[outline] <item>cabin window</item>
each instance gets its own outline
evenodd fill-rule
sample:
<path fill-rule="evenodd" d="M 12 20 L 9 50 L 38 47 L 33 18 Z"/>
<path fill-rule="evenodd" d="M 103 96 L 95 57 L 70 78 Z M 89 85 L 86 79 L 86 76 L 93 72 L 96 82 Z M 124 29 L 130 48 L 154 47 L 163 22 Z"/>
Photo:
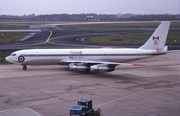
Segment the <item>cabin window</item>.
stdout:
<path fill-rule="evenodd" d="M 12 56 L 16 56 L 16 54 L 12 54 Z"/>

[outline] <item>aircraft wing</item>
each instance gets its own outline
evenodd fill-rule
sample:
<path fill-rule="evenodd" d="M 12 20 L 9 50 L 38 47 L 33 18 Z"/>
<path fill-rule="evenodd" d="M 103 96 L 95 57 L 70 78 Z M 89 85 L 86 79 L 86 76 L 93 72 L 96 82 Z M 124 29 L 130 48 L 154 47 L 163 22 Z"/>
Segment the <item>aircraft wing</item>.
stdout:
<path fill-rule="evenodd" d="M 75 63 L 80 63 L 85 64 L 90 66 L 99 64 L 104 65 L 106 65 L 116 67 L 117 65 L 132 66 L 146 66 L 142 64 L 131 63 L 133 64 L 129 63 L 124 63 L 112 62 L 100 61 L 96 61 L 86 60 L 84 61 L 80 60 L 82 61 L 76 60 L 62 60 L 60 63 L 64 64 L 62 63 L 66 64 Z"/>

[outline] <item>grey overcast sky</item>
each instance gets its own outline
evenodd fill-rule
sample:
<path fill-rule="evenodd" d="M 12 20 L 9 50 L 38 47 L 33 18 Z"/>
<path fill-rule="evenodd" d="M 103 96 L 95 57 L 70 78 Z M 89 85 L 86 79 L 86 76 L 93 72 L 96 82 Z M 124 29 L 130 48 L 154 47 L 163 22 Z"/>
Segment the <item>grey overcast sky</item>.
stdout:
<path fill-rule="evenodd" d="M 107 14 L 116 14 L 121 13 L 126 14 L 124 13 L 143 14 L 180 14 L 180 0 L 0 0 L 0 15 L 24 15 L 33 14 L 33 13 L 37 15 L 42 14 L 60 14 L 64 13 L 71 14 L 88 13 Z"/>

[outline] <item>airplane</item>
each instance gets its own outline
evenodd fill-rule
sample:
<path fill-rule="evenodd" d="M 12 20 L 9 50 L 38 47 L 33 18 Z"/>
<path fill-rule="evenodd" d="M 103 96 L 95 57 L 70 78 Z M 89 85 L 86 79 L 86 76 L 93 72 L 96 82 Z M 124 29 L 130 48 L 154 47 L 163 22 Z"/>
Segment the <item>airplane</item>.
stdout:
<path fill-rule="evenodd" d="M 112 49 L 106 48 L 99 48 L 77 49 L 33 49 L 21 50 L 13 52 L 13 53 L 5 58 L 6 60 L 7 61 L 12 63 L 19 64 L 23 66 L 23 70 L 27 70 L 27 65 L 65 65 L 63 64 L 69 65 L 69 69 L 75 71 L 79 71 L 100 72 L 107 72 L 114 71 L 116 66 L 121 65 L 140 66 L 144 66 L 141 64 L 131 64 L 126 62 L 147 58 L 150 57 L 157 55 L 162 55 L 167 53 L 168 46 L 165 46 L 166 41 L 170 25 L 170 22 L 165 21 L 160 24 L 145 44 L 138 48 L 116 48 Z"/>

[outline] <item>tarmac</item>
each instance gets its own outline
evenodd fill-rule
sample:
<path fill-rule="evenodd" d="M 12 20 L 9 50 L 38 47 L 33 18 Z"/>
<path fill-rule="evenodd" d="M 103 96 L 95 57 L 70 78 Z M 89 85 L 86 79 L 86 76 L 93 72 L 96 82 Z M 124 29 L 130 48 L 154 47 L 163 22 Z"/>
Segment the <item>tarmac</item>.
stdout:
<path fill-rule="evenodd" d="M 115 71 L 106 73 L 89 73 L 69 71 L 68 66 L 61 65 L 53 66 L 28 66 L 27 70 L 22 70 L 22 66 L 10 64 L 8 65 L 0 65 L 0 116 L 67 116 L 69 113 L 69 109 L 71 105 L 76 105 L 78 100 L 82 98 L 89 98 L 93 100 L 93 105 L 94 109 L 101 108 L 102 112 L 101 116 L 180 116 L 180 52 L 173 52 L 165 55 L 161 55 L 137 61 L 135 62 L 144 64 L 146 66 L 140 67 L 124 67 L 118 66 Z"/>

